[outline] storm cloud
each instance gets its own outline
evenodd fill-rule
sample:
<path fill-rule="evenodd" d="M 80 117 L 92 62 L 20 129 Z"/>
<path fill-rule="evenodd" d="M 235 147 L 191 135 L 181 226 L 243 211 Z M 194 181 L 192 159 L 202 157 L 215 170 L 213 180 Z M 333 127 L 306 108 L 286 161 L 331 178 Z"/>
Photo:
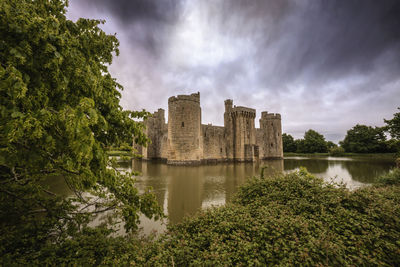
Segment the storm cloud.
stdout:
<path fill-rule="evenodd" d="M 344 137 L 346 130 L 358 123 L 378 126 L 383 124 L 383 118 L 390 118 L 400 104 L 400 2 L 393 0 L 374 1 L 370 0 L 333 0 L 329 1 L 295 0 L 274 1 L 270 0 L 200 0 L 184 0 L 180 1 L 166 0 L 71 0 L 67 16 L 74 21 L 78 17 L 101 18 L 107 21 L 102 27 L 108 33 L 116 33 L 120 41 L 121 56 L 115 59 L 110 71 L 125 88 L 122 94 L 122 104 L 124 108 L 137 110 L 144 108 L 152 112 L 159 107 L 167 109 L 167 97 L 174 95 L 200 91 L 203 114 L 203 123 L 223 124 L 223 101 L 229 97 L 237 104 L 256 108 L 258 113 L 264 110 L 282 113 L 283 131 L 300 138 L 305 131 L 311 128 L 322 133 L 330 140 L 337 141 Z"/>

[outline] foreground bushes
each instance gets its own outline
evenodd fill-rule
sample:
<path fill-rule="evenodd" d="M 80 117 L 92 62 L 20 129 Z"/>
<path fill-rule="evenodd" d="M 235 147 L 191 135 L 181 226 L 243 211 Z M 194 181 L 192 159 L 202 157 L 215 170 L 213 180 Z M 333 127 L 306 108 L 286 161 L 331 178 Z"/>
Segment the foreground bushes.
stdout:
<path fill-rule="evenodd" d="M 273 179 L 254 178 L 241 187 L 234 203 L 202 212 L 195 218 L 188 219 L 184 222 L 171 228 L 169 233 L 153 246 L 155 247 L 148 263 L 171 264 L 172 260 L 175 264 L 246 265 L 270 264 L 283 265 L 307 264 L 312 265 L 400 265 L 400 188 L 393 186 L 374 186 L 351 192 L 343 186 L 328 185 L 303 170 L 297 172 Z"/>
<path fill-rule="evenodd" d="M 379 184 L 354 191 L 350 191 L 342 185 L 330 185 L 302 170 L 275 178 L 253 178 L 241 187 L 233 203 L 203 211 L 193 218 L 188 218 L 180 224 L 169 227 L 169 231 L 157 240 L 143 242 L 131 237 L 107 238 L 99 232 L 93 232 L 52 249 L 43 255 L 49 264 L 54 257 L 54 262 L 72 264 L 90 264 L 173 265 L 300 265 L 400 265 L 400 171 L 397 169 L 383 177 Z"/>

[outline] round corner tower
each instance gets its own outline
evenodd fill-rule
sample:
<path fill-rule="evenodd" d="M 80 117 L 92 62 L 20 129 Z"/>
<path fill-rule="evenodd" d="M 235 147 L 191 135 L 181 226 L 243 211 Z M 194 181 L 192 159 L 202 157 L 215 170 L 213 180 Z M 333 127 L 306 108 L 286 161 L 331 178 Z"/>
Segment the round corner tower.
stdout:
<path fill-rule="evenodd" d="M 264 111 L 261 113 L 260 126 L 261 131 L 262 129 L 263 139 L 263 143 L 261 146 L 263 151 L 261 153 L 263 158 L 283 158 L 282 132 L 281 119 L 281 115 L 277 113 L 275 114 Z"/>
<path fill-rule="evenodd" d="M 180 164 L 200 162 L 202 158 L 201 129 L 201 118 L 200 97 L 200 93 L 197 93 L 189 95 L 181 95 L 170 97 L 168 100 L 168 164 Z"/>

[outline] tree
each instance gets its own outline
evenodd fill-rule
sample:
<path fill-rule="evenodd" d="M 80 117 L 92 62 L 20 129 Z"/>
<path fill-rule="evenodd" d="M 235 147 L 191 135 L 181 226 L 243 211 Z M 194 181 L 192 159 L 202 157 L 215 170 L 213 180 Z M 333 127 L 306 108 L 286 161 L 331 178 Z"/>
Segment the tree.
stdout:
<path fill-rule="evenodd" d="M 345 149 L 346 152 L 365 153 L 385 152 L 386 147 L 385 142 L 386 138 L 384 132 L 382 128 L 376 127 L 374 128 L 370 126 L 356 124 L 352 129 L 348 130 L 344 140 L 340 142 L 341 146 Z"/>
<path fill-rule="evenodd" d="M 136 143 L 144 144 L 148 141 L 143 132 L 143 125 L 132 119 L 147 117 L 147 112 L 123 111 L 119 103 L 121 86 L 109 74 L 108 65 L 112 63 L 113 52 L 118 55 L 118 41 L 115 36 L 106 34 L 97 26 L 104 21 L 84 19 L 73 22 L 65 18 L 66 1 L 60 0 L 2 0 L 0 4 L 0 181 L 0 250 L 5 257 L 11 259 L 27 253 L 34 257 L 43 246 L 68 240 L 83 230 L 95 215 L 107 211 L 113 211 L 113 222 L 123 220 L 126 231 L 136 230 L 140 212 L 149 217 L 162 215 L 161 208 L 157 205 L 154 195 L 149 192 L 140 195 L 130 174 L 120 174 L 115 167 L 115 162 L 110 161 L 105 152 L 107 146 L 131 143 L 133 133 Z M 67 198 L 53 192 L 47 185 L 50 179 L 63 179 L 74 194 Z"/>
<path fill-rule="evenodd" d="M 327 141 L 326 144 L 329 151 L 330 149 L 338 147 L 338 145 L 331 141 Z"/>
<path fill-rule="evenodd" d="M 384 121 L 387 125 L 386 124 L 385 130 L 389 131 L 390 134 L 392 138 L 394 138 L 400 140 L 400 112 L 396 113 L 395 113 L 393 118 L 390 120 L 388 120 L 384 119 Z M 400 106 L 398 109 L 400 110 Z"/>
<path fill-rule="evenodd" d="M 282 135 L 283 147 L 283 151 L 286 152 L 296 152 L 297 147 L 293 137 L 289 134 L 283 133 Z"/>
<path fill-rule="evenodd" d="M 297 144 L 297 151 L 301 153 L 322 153 L 327 152 L 327 144 L 325 140 L 324 136 L 315 131 L 311 129 L 305 133 L 304 138 L 304 139 L 299 140 Z"/>

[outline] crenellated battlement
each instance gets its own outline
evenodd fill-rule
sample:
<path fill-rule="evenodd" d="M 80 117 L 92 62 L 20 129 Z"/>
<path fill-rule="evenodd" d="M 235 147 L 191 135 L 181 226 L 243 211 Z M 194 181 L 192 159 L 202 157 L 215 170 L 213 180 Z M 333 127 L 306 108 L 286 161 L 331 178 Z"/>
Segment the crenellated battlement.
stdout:
<path fill-rule="evenodd" d="M 234 106 L 234 108 L 232 110 L 232 116 L 236 117 L 241 116 L 243 116 L 251 118 L 255 118 L 256 116 L 256 111 L 255 109 L 239 106 Z"/>
<path fill-rule="evenodd" d="M 162 119 L 160 118 L 165 118 L 165 110 L 161 108 L 160 108 L 152 114 L 152 117 L 155 118 Z"/>
<path fill-rule="evenodd" d="M 277 119 L 281 120 L 281 115 L 278 113 L 268 113 L 267 111 L 263 111 L 261 114 L 261 119 L 264 120 L 264 119 L 268 120 L 273 119 Z"/>
<path fill-rule="evenodd" d="M 199 93 L 194 93 L 190 95 L 181 95 L 173 96 L 168 99 L 168 103 L 170 103 L 178 101 L 193 101 L 197 103 L 200 103 L 200 93 L 198 92 Z"/>
<path fill-rule="evenodd" d="M 229 99 L 228 99 L 224 101 L 225 107 L 225 112 L 231 112 L 232 110 L 233 104 L 233 100 Z"/>
<path fill-rule="evenodd" d="M 227 99 L 224 101 L 225 105 L 229 105 L 232 106 L 233 104 L 233 100 L 231 99 Z"/>

